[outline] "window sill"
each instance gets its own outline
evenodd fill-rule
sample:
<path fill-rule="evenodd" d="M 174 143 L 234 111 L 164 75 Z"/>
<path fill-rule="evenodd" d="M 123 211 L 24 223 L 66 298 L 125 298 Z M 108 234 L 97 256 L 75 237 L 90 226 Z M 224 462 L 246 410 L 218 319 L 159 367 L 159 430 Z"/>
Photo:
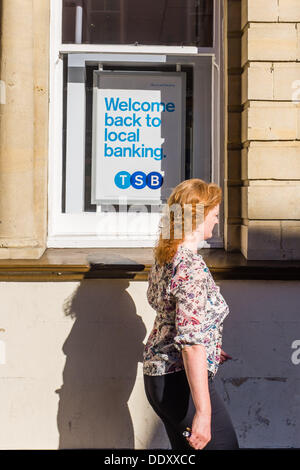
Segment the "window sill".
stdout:
<path fill-rule="evenodd" d="M 8 260 L 0 260 L 0 281 L 53 281 L 80 281 L 84 279 L 106 279 L 110 278 L 119 279 L 131 279 L 137 281 L 147 281 L 148 273 L 153 261 L 152 256 L 152 248 L 76 248 L 48 248 L 39 260 L 20 260 L 16 259 Z M 300 280 L 300 260 L 288 261 L 267 260 L 263 261 L 246 260 L 242 254 L 237 252 L 227 252 L 222 249 L 201 249 L 201 253 L 215 280 L 230 279 L 257 279 Z"/>

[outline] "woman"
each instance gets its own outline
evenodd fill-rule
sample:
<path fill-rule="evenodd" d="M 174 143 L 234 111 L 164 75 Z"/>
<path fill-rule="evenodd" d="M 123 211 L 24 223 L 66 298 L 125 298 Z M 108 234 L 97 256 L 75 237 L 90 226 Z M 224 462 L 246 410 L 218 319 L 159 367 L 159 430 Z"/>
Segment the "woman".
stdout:
<path fill-rule="evenodd" d="M 196 253 L 199 242 L 212 237 L 212 231 L 218 220 L 219 207 L 222 196 L 221 188 L 215 184 L 194 178 L 182 182 L 174 188 L 168 200 L 168 209 L 175 207 L 163 220 L 162 229 L 154 253 L 155 261 L 150 271 L 147 295 L 148 301 L 157 313 L 153 327 L 144 349 L 143 366 L 145 391 L 149 402 L 154 410 L 162 420 L 173 449 L 239 449 L 238 442 L 230 417 L 222 400 L 215 389 L 214 380 L 219 364 L 230 358 L 221 348 L 222 340 L 223 320 L 229 314 L 229 309 L 201 255 Z M 188 426 L 191 430 L 190 438 L 182 434 Z M 167 224 L 169 229 L 168 236 L 164 236 Z M 202 218 L 198 219 L 199 207 Z M 182 229 L 178 237 L 178 226 Z"/>

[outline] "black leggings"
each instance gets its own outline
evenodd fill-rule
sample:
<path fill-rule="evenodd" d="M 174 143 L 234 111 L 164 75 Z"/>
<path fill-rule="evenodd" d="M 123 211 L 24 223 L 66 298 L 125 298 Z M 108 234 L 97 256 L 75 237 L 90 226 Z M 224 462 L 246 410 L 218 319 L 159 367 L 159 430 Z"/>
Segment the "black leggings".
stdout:
<path fill-rule="evenodd" d="M 154 376 L 144 375 L 144 383 L 146 395 L 149 402 L 153 409 L 163 422 L 173 450 L 196 450 L 191 447 L 186 439 L 182 434 L 186 427 L 192 428 L 192 423 L 195 413 L 195 408 L 185 370 L 180 371 L 159 376 Z M 223 449 L 239 449 L 238 440 L 231 419 L 222 399 L 215 388 L 214 380 L 209 377 L 208 381 L 210 396 L 212 413 L 211 420 L 211 439 L 202 450 Z"/>

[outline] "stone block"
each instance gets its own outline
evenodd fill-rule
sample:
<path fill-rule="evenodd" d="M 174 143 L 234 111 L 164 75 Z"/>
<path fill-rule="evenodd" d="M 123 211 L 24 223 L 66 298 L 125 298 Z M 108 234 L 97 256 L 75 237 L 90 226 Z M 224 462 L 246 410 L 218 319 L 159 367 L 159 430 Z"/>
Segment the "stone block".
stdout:
<path fill-rule="evenodd" d="M 250 102 L 248 107 L 242 112 L 242 142 L 253 140 L 294 140 L 299 138 L 299 118 L 300 104 L 277 102 L 262 102 L 257 101 L 253 102 Z"/>
<path fill-rule="evenodd" d="M 289 221 L 275 222 L 273 223 L 265 221 L 249 221 L 249 224 L 241 226 L 241 253 L 249 260 L 300 260 L 300 221 Z"/>
<path fill-rule="evenodd" d="M 276 22 L 278 19 L 278 0 L 268 0 L 267 2 L 263 0 L 242 0 L 241 23 L 242 28 L 249 22 L 255 21 L 256 22 Z"/>
<path fill-rule="evenodd" d="M 242 61 L 241 65 L 243 66 L 249 61 L 296 61 L 298 56 L 298 42 L 296 23 L 250 23 L 248 27 L 245 30 L 242 37 Z"/>
<path fill-rule="evenodd" d="M 36 248 L 29 247 L 27 248 L 0 248 L 0 259 L 38 259 L 42 256 L 45 251 L 46 247 Z"/>
<path fill-rule="evenodd" d="M 278 11 L 279 21 L 282 22 L 293 22 L 300 21 L 300 9 L 299 0 L 278 0 Z"/>
<path fill-rule="evenodd" d="M 293 250 L 293 259 L 300 259 L 300 220 L 295 221 L 281 221 L 282 229 L 282 247 L 287 250 Z"/>
<path fill-rule="evenodd" d="M 268 220 L 272 219 L 283 220 L 289 220 L 300 219 L 300 181 L 294 181 L 276 182 L 274 181 L 250 181 L 250 185 L 242 188 L 242 217 L 247 219 L 258 220 Z"/>
<path fill-rule="evenodd" d="M 300 101 L 300 63 L 275 63 L 273 76 L 274 82 L 274 100 L 296 101 Z"/>
<path fill-rule="evenodd" d="M 280 221 L 267 221 L 249 221 L 248 225 L 242 225 L 242 238 L 248 237 L 243 243 L 244 247 L 246 245 L 248 249 L 261 251 L 262 250 L 274 251 L 279 251 L 280 249 L 281 230 Z"/>
<path fill-rule="evenodd" d="M 285 142 L 251 142 L 248 148 L 242 149 L 242 179 L 274 179 L 283 180 L 300 179 L 300 141 L 287 141 Z"/>
<path fill-rule="evenodd" d="M 246 67 L 242 75 L 242 105 L 249 100 L 273 100 L 273 69 L 272 64 L 268 63 L 249 63 L 249 67 Z"/>

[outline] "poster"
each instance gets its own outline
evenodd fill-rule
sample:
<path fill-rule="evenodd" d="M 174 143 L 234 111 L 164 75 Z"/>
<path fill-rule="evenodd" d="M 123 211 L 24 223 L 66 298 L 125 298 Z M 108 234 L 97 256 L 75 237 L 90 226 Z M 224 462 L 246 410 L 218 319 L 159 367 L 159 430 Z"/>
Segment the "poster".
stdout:
<path fill-rule="evenodd" d="M 92 204 L 118 204 L 121 198 L 125 198 L 127 204 L 160 204 L 166 201 L 173 188 L 184 179 L 185 125 L 185 73 L 179 72 L 126 72 L 94 71 L 93 105 L 92 175 Z"/>

